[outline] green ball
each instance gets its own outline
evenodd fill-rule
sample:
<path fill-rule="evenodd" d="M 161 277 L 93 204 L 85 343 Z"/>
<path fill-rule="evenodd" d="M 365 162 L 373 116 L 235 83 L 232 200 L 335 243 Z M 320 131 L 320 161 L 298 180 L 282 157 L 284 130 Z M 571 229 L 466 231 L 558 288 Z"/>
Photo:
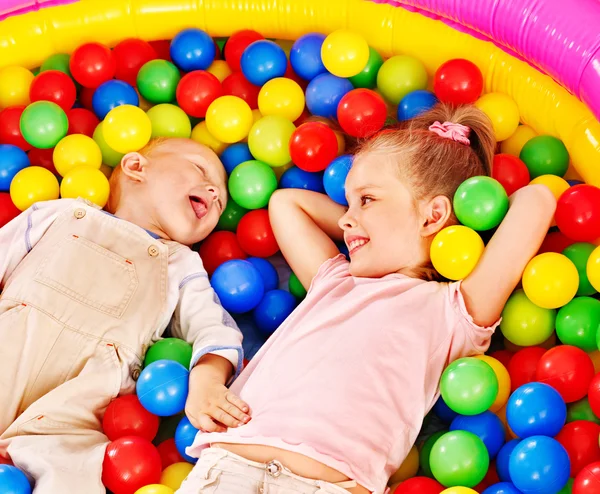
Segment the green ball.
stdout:
<path fill-rule="evenodd" d="M 482 176 L 476 176 L 466 180 L 457 188 L 453 201 L 453 205 L 456 216 L 461 223 L 477 231 L 485 231 L 494 228 L 500 224 L 504 218 L 509 208 L 509 202 L 508 197 L 504 188 L 498 181 L 490 177 Z"/>
<path fill-rule="evenodd" d="M 187 369 L 189 369 L 193 352 L 192 345 L 181 339 L 175 338 L 165 338 L 154 343 L 147 351 L 144 362 L 144 367 L 145 367 L 159 360 L 170 360 L 178 362 Z"/>
<path fill-rule="evenodd" d="M 138 74 L 137 79 L 137 85 L 141 95 L 150 102 L 155 104 L 164 103 L 170 103 L 176 99 L 176 88 L 181 78 L 180 73 L 176 66 L 172 63 L 165 60 L 156 59 L 150 61 L 143 65 Z"/>
<path fill-rule="evenodd" d="M 98 145 L 101 151 L 102 157 L 102 162 L 107 165 L 113 168 L 119 165 L 124 155 L 123 153 L 120 153 L 111 148 L 106 142 L 104 138 L 103 129 L 104 122 L 100 122 L 97 126 L 93 134 L 93 139 Z"/>
<path fill-rule="evenodd" d="M 534 304 L 527 297 L 522 289 L 519 289 L 514 292 L 507 301 L 502 313 L 502 321 L 500 325 L 500 329 L 507 340 L 516 345 L 523 346 L 532 346 L 541 344 L 551 336 L 555 329 L 556 310 L 542 308 Z"/>
<path fill-rule="evenodd" d="M 575 298 L 559 310 L 556 319 L 556 328 L 557 336 L 563 344 L 575 346 L 587 352 L 596 350 L 598 349 L 596 339 L 600 325 L 600 301 L 590 297 L 583 296 Z"/>
<path fill-rule="evenodd" d="M 270 115 L 262 118 L 255 122 L 252 127 L 248 136 L 248 144 L 250 152 L 255 158 L 273 167 L 283 166 L 287 164 L 291 161 L 289 146 L 292 135 L 296 129 L 295 125 L 285 117 L 277 115 Z"/>
<path fill-rule="evenodd" d="M 257 160 L 251 160 L 240 164 L 233 170 L 229 178 L 228 188 L 232 198 L 242 207 L 251 210 L 263 208 L 267 205 L 272 194 L 277 188 L 277 178 L 275 173 L 269 165 Z"/>
<path fill-rule="evenodd" d="M 566 485 L 556 494 L 572 494 L 572 492 L 574 480 L 573 478 L 569 478 Z"/>
<path fill-rule="evenodd" d="M 306 290 L 299 280 L 296 275 L 292 272 L 289 279 L 289 291 L 296 297 L 300 299 L 304 299 L 307 293 Z"/>
<path fill-rule="evenodd" d="M 379 53 L 374 48 L 370 47 L 369 50 L 369 58 L 367 63 L 363 70 L 358 74 L 349 78 L 349 80 L 355 88 L 363 88 L 372 89 L 376 87 L 377 83 L 377 77 L 379 70 L 383 64 L 383 59 Z"/>
<path fill-rule="evenodd" d="M 577 242 L 565 248 L 562 253 L 574 263 L 577 269 L 579 276 L 579 286 L 576 295 L 579 296 L 585 295 L 587 296 L 594 295 L 596 291 L 589 281 L 587 274 L 587 262 L 590 255 L 596 247 L 594 244 L 583 242 Z"/>
<path fill-rule="evenodd" d="M 162 137 L 166 137 L 189 138 L 192 131 L 191 122 L 187 115 L 182 109 L 175 105 L 166 103 L 154 106 L 146 112 L 151 122 L 152 128 L 151 138 Z"/>
<path fill-rule="evenodd" d="M 240 220 L 248 211 L 247 209 L 243 208 L 236 203 L 233 199 L 229 198 L 226 207 L 221 216 L 217 225 L 218 230 L 223 230 L 230 231 L 235 233 Z"/>
<path fill-rule="evenodd" d="M 551 174 L 563 177 L 567 171 L 569 163 L 569 154 L 565 146 L 562 141 L 554 137 L 546 135 L 543 135 L 534 137 L 525 143 L 520 153 L 519 157 L 526 165 L 529 171 L 531 179 L 535 178 L 542 175 Z"/>
<path fill-rule="evenodd" d="M 226 43 L 228 39 L 229 38 L 223 37 L 225 38 L 215 38 L 215 41 L 219 48 L 222 54 Z M 222 58 L 224 59 L 224 55 Z"/>
<path fill-rule="evenodd" d="M 378 72 L 377 79 L 377 86 L 387 101 L 394 105 L 398 105 L 401 99 L 410 92 L 421 89 L 426 89 L 428 78 L 425 67 L 422 62 L 415 58 L 404 55 L 398 55 L 390 58 L 383 63 Z"/>
<path fill-rule="evenodd" d="M 480 438 L 468 431 L 457 430 L 446 433 L 433 446 L 430 456 L 430 463 L 432 472 L 436 480 L 446 487 L 460 486 L 473 487 L 480 483 L 487 473 L 489 466 L 489 456 L 486 446 Z"/>
<path fill-rule="evenodd" d="M 43 72 L 49 70 L 57 70 L 71 76 L 70 68 L 69 63 L 71 58 L 69 54 L 64 54 L 56 54 L 49 57 L 41 64 L 40 71 Z"/>
<path fill-rule="evenodd" d="M 593 412 L 590 405 L 587 397 L 585 397 L 578 401 L 571 403 L 567 404 L 567 423 L 579 420 L 583 420 L 593 422 L 600 425 L 600 419 Z"/>
<path fill-rule="evenodd" d="M 176 415 L 171 416 L 167 417 L 162 417 L 160 422 L 159 429 L 156 436 L 153 440 L 153 444 L 157 446 L 161 443 L 168 439 L 174 438 L 176 429 L 184 415 L 183 412 Z"/>
<path fill-rule="evenodd" d="M 20 123 L 20 129 L 22 134 L 26 141 L 34 147 L 44 149 L 49 149 L 55 147 L 61 139 L 67 135 L 68 127 L 68 120 L 66 114 L 57 104 L 47 101 L 39 101 L 31 104 L 26 107 L 21 116 Z"/>
<path fill-rule="evenodd" d="M 424 475 L 428 477 L 433 478 L 433 474 L 431 470 L 430 463 L 430 459 L 431 451 L 435 443 L 439 439 L 449 431 L 443 430 L 437 432 L 433 434 L 426 440 L 421 449 L 419 456 L 419 463 Z"/>

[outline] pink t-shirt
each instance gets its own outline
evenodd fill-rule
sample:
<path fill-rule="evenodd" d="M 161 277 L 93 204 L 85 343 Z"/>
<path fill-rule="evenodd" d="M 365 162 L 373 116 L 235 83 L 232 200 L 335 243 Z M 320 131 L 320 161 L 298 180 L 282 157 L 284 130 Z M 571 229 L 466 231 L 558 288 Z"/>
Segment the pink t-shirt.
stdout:
<path fill-rule="evenodd" d="M 304 301 L 269 339 L 230 388 L 251 406 L 252 420 L 246 425 L 220 433 L 199 433 L 187 453 L 195 457 L 213 442 L 269 445 L 305 455 L 336 469 L 377 494 L 384 493 L 388 479 L 404 460 L 418 434 L 424 417 L 437 399 L 439 378 L 447 364 L 460 357 L 482 353 L 487 349 L 495 327 L 483 328 L 476 325 L 466 310 L 459 283 L 428 282 L 399 274 L 391 274 L 378 279 L 353 277 L 349 273 L 349 262 L 341 254 L 321 266 Z"/>

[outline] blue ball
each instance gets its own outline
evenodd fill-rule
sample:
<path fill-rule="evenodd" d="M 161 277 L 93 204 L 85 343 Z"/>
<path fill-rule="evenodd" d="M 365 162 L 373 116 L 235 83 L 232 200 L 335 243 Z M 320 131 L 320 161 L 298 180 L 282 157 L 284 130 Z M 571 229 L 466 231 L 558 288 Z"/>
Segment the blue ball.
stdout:
<path fill-rule="evenodd" d="M 432 92 L 425 90 L 415 90 L 403 97 L 399 104 L 397 112 L 397 117 L 398 121 L 403 121 L 411 119 L 425 112 L 433 107 L 438 101 L 437 97 Z"/>
<path fill-rule="evenodd" d="M 322 193 L 326 192 L 323 185 L 323 172 L 309 172 L 301 169 L 295 166 L 294 166 L 284 172 L 280 180 L 280 188 L 304 189 Z"/>
<path fill-rule="evenodd" d="M 327 72 L 321 57 L 321 48 L 326 36 L 319 33 L 309 33 L 302 36 L 295 41 L 290 51 L 290 62 L 293 69 L 296 74 L 303 79 L 310 81 L 320 74 Z"/>
<path fill-rule="evenodd" d="M 347 207 L 348 203 L 345 194 L 345 184 L 347 176 L 352 166 L 353 158 L 351 155 L 343 155 L 336 158 L 329 164 L 324 173 L 323 182 L 324 188 L 328 196 L 335 202 Z"/>
<path fill-rule="evenodd" d="M 21 170 L 31 165 L 26 152 L 16 146 L 8 144 L 0 144 L 0 190 L 8 192 L 10 189 L 11 182 L 16 174 Z"/>
<path fill-rule="evenodd" d="M 350 260 L 349 251 L 349 250 L 346 244 L 342 241 L 343 242 L 337 242 L 336 245 L 337 246 L 340 253 L 344 255 L 348 261 Z"/>
<path fill-rule="evenodd" d="M 520 442 L 514 450 L 510 457 L 509 466 L 510 476 L 515 487 L 524 494 L 556 494 L 565 486 L 568 481 L 570 473 L 570 462 L 568 454 L 562 445 L 554 439 L 546 436 L 532 436 Z"/>
<path fill-rule="evenodd" d="M 31 494 L 32 490 L 29 481 L 23 472 L 17 468 L 10 465 L 0 464 L 0 494 Z"/>
<path fill-rule="evenodd" d="M 244 75 L 248 81 L 257 86 L 261 86 L 273 78 L 283 77 L 287 69 L 287 60 L 286 55 L 283 49 L 273 41 L 265 40 L 259 40 L 250 44 L 244 51 L 241 58 L 241 68 Z"/>
<path fill-rule="evenodd" d="M 490 460 L 496 457 L 505 442 L 505 436 L 506 432 L 503 424 L 499 417 L 490 411 L 486 411 L 480 414 L 471 416 L 458 415 L 452 422 L 450 426 L 450 431 L 461 430 L 467 431 L 472 433 L 480 438 L 487 448 Z"/>
<path fill-rule="evenodd" d="M 520 443 L 520 439 L 513 439 L 505 444 L 500 450 L 496 458 L 496 467 L 498 475 L 501 481 L 506 482 L 511 482 L 509 470 L 509 464 L 510 456 L 515 448 Z"/>
<path fill-rule="evenodd" d="M 176 447 L 181 456 L 187 461 L 193 464 L 195 464 L 199 459 L 189 456 L 186 452 L 187 447 L 191 446 L 199 430 L 194 427 L 186 416 L 184 416 L 179 423 L 176 429 L 174 438 Z"/>
<path fill-rule="evenodd" d="M 498 483 L 487 488 L 482 494 L 522 494 L 512 483 L 508 482 L 501 482 L 503 483 Z"/>
<path fill-rule="evenodd" d="M 242 344 L 245 358 L 251 360 L 265 342 L 265 337 L 259 330 L 250 314 L 244 314 L 236 317 L 236 322 L 243 336 Z"/>
<path fill-rule="evenodd" d="M 170 55 L 173 62 L 182 70 L 186 72 L 197 70 L 204 70 L 208 69 L 215 59 L 216 53 L 216 47 L 211 37 L 205 32 L 199 29 L 193 28 L 189 28 L 178 33 L 173 39 L 170 46 Z"/>
<path fill-rule="evenodd" d="M 277 289 L 279 285 L 279 276 L 275 267 L 268 260 L 261 258 L 256 257 L 252 257 L 247 259 L 248 262 L 252 263 L 259 272 L 262 278 L 265 292 L 272 290 Z"/>
<path fill-rule="evenodd" d="M 258 328 L 263 334 L 268 335 L 273 333 L 295 309 L 297 302 L 294 296 L 289 292 L 277 288 L 266 293 L 261 301 L 254 311 L 254 320 Z"/>
<path fill-rule="evenodd" d="M 573 179 L 571 180 L 567 180 L 567 183 L 571 186 L 582 184 L 585 183 L 582 181 Z"/>
<path fill-rule="evenodd" d="M 247 143 L 236 143 L 227 147 L 223 152 L 220 157 L 228 175 L 230 175 L 234 168 L 240 164 L 247 161 L 253 160 L 255 159 L 250 151 Z"/>
<path fill-rule="evenodd" d="M 560 394 L 552 387 L 543 383 L 533 382 L 524 385 L 515 390 L 507 402 L 506 415 L 509 426 L 518 437 L 523 438 L 540 435 L 553 437 L 560 431 L 566 422 L 567 412 L 566 404 Z"/>
<path fill-rule="evenodd" d="M 338 105 L 343 96 L 355 88 L 348 79 L 341 78 L 328 73 L 324 73 L 315 77 L 308 85 L 306 91 L 306 104 L 310 112 L 314 115 L 330 118 L 336 118 Z"/>
<path fill-rule="evenodd" d="M 139 106 L 139 98 L 134 88 L 129 84 L 123 81 L 117 80 L 110 80 L 100 85 L 95 91 L 93 95 L 92 102 L 93 109 L 98 118 L 102 120 L 114 108 L 123 105 L 128 105 Z"/>
<path fill-rule="evenodd" d="M 158 360 L 147 366 L 141 373 L 137 382 L 136 391 L 141 404 L 149 411 L 156 415 L 164 417 L 178 414 L 184 410 L 186 401 L 188 394 L 188 384 L 189 372 L 185 367 L 176 361 L 168 360 Z"/>
<path fill-rule="evenodd" d="M 449 425 L 459 414 L 448 407 L 440 394 L 438 399 L 433 407 L 433 411 L 438 418 L 443 422 Z"/>
<path fill-rule="evenodd" d="M 255 308 L 262 299 L 265 291 L 263 280 L 259 272 L 253 264 L 245 260 L 231 260 L 220 265 L 215 271 L 212 276 L 211 283 L 220 300 L 223 307 L 228 311 L 235 313 L 242 313 L 247 312 Z"/>

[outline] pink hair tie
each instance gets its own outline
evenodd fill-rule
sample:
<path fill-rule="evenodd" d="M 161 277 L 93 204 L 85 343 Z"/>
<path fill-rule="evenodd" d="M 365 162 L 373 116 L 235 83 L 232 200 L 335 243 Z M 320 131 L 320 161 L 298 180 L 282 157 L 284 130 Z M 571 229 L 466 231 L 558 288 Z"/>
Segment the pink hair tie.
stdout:
<path fill-rule="evenodd" d="M 471 141 L 468 138 L 471 129 L 467 126 L 461 124 L 450 122 L 444 122 L 443 124 L 436 120 L 429 128 L 429 130 L 444 138 L 450 139 L 456 142 L 469 146 Z"/>

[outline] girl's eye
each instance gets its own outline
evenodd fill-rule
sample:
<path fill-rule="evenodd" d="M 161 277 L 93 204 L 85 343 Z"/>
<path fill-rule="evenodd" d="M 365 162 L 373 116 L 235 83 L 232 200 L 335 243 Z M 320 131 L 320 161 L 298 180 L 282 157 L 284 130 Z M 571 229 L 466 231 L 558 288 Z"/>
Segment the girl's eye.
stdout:
<path fill-rule="evenodd" d="M 361 196 L 361 205 L 365 206 L 364 205 L 369 203 L 374 199 L 370 196 Z"/>

